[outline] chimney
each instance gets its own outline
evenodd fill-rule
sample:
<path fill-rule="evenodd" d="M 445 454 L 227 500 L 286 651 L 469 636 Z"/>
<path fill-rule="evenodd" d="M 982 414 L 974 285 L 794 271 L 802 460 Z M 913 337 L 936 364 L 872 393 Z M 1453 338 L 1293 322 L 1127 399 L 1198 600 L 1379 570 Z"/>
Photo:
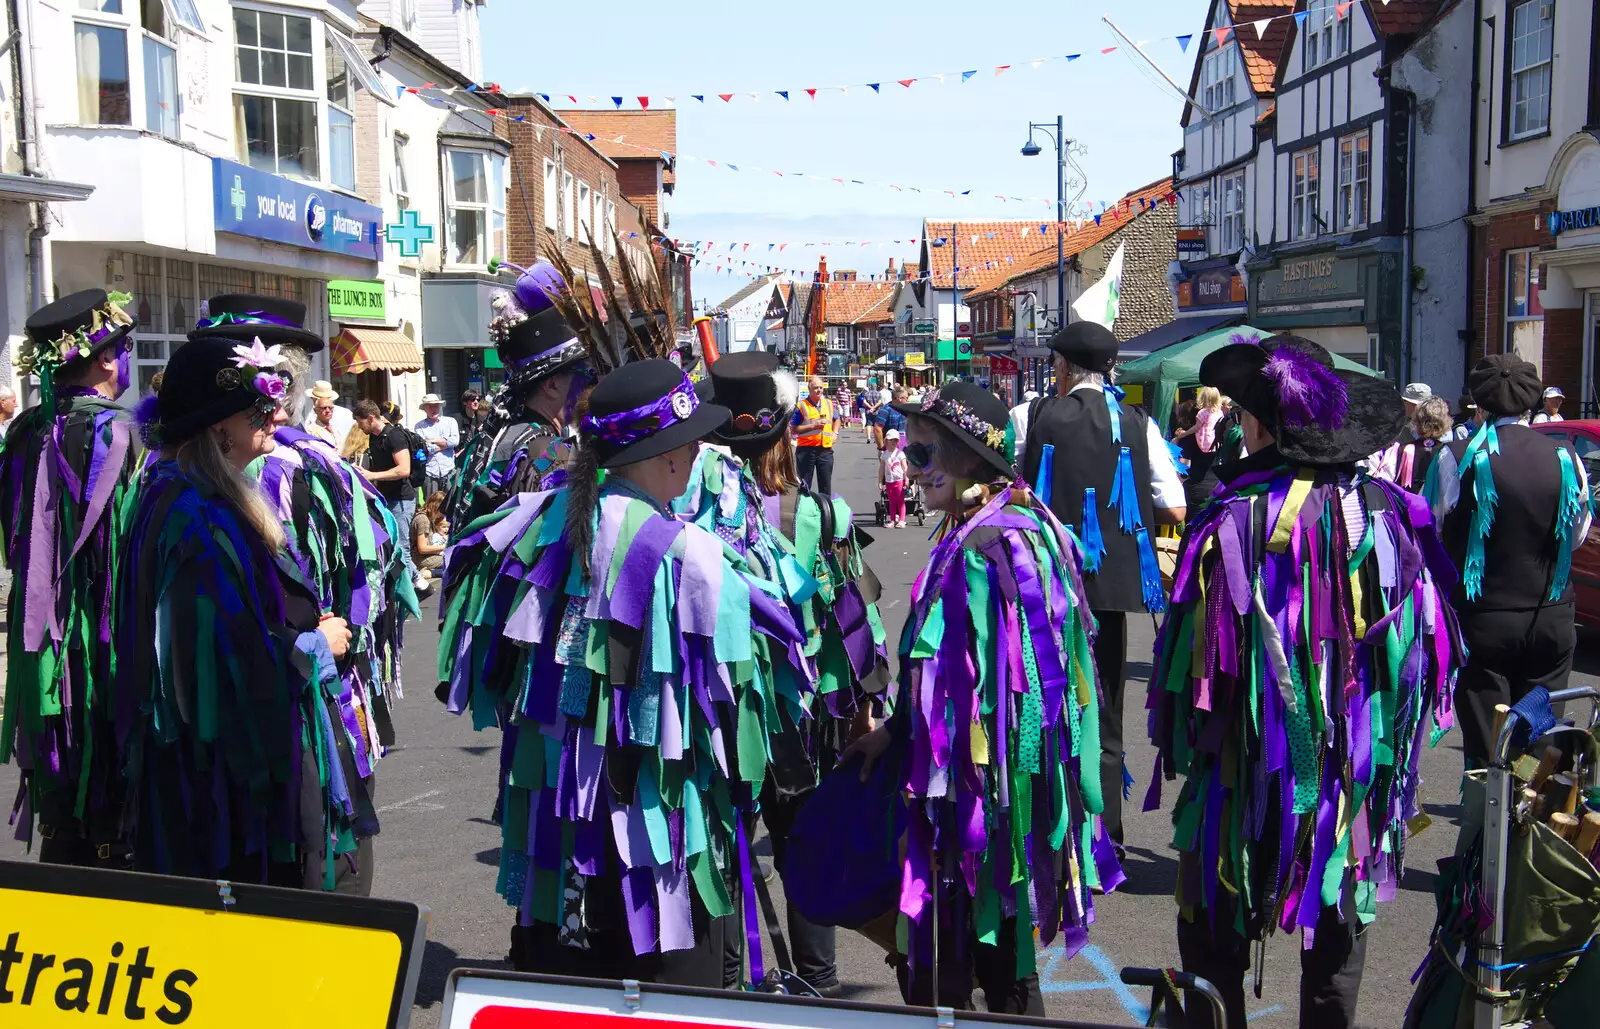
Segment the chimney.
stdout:
<path fill-rule="evenodd" d="M 822 282 L 826 282 L 830 281 L 830 276 L 828 271 L 826 258 L 825 255 L 819 258 L 819 263 L 818 270 L 815 281 Z"/>

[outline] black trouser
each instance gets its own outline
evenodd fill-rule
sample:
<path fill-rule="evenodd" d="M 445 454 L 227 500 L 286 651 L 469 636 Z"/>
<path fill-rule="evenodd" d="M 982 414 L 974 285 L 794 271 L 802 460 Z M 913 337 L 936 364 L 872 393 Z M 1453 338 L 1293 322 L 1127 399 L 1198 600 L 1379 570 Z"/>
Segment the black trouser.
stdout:
<path fill-rule="evenodd" d="M 1341 922 L 1338 909 L 1324 908 L 1316 925 L 1313 948 L 1301 950 L 1300 1029 L 1349 1029 L 1354 1026 L 1366 950 L 1366 932 L 1353 913 L 1353 888 L 1346 888 L 1343 905 L 1349 920 Z M 1227 1029 L 1246 1029 L 1244 981 L 1250 965 L 1251 940 L 1234 930 L 1235 910 L 1231 895 L 1218 888 L 1218 911 L 1199 910 L 1193 923 L 1178 917 L 1177 934 L 1183 970 L 1209 980 L 1221 993 L 1227 1009 Z M 1216 1029 L 1208 1002 L 1196 995 L 1185 1001 L 1190 1025 L 1199 1029 Z M 1194 862 L 1187 853 L 1182 860 Z M 1316 902 L 1315 892 L 1308 902 Z"/>
<path fill-rule="evenodd" d="M 1102 693 L 1099 721 L 1101 740 L 1101 787 L 1104 804 L 1103 819 L 1107 834 L 1120 848 L 1124 839 L 1122 813 L 1124 770 L 1123 713 L 1126 669 L 1127 613 L 1119 611 L 1093 611 L 1099 627 L 1093 647 L 1093 653 L 1101 683 Z"/>
<path fill-rule="evenodd" d="M 1533 686 L 1543 686 L 1552 692 L 1566 688 L 1572 668 L 1576 641 L 1573 604 L 1569 602 L 1530 610 L 1481 610 L 1466 605 L 1457 611 L 1469 657 L 1459 676 L 1455 694 L 1456 716 L 1462 730 L 1464 752 L 1468 768 L 1485 767 L 1491 754 L 1495 704 L 1516 704 Z"/>
<path fill-rule="evenodd" d="M 834 453 L 831 447 L 809 446 L 796 447 L 796 462 L 801 484 L 825 496 L 832 496 L 832 477 L 834 461 Z M 815 484 L 813 488 L 813 473 Z"/>
<path fill-rule="evenodd" d="M 811 923 L 791 903 L 787 908 L 787 927 L 795 974 L 820 991 L 838 984 L 836 960 L 836 928 Z M 786 869 L 787 836 L 805 795 L 765 800 L 762 806 L 762 815 L 771 842 L 775 866 L 781 877 Z"/>
<path fill-rule="evenodd" d="M 723 959 L 726 933 L 731 931 L 732 918 L 708 918 L 698 900 L 693 901 L 695 945 L 692 949 L 636 955 L 629 929 L 590 929 L 587 949 L 564 945 L 558 941 L 558 926 L 545 922 L 513 927 L 510 960 L 516 971 L 576 977 L 617 980 L 630 979 L 653 983 L 721 989 L 724 985 Z M 604 888 L 616 888 L 616 879 L 606 879 Z"/>
<path fill-rule="evenodd" d="M 996 945 L 980 944 L 969 926 L 965 928 L 966 937 L 959 944 L 947 933 L 941 933 L 938 949 L 938 1006 L 961 1010 L 974 1010 L 972 998 L 974 982 L 982 989 L 987 1010 L 993 1013 L 1044 1017 L 1046 1013 L 1036 974 L 1017 979 L 1016 921 L 1014 917 L 1001 920 Z M 896 968 L 897 980 L 906 1004 L 931 1007 L 932 985 L 931 969 L 919 965 L 913 974 L 907 960 L 902 956 Z"/>

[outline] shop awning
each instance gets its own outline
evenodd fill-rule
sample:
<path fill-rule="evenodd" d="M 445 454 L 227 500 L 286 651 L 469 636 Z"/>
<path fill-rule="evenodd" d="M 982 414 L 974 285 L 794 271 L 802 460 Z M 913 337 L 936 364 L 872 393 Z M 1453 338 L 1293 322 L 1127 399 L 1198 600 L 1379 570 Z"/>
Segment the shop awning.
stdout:
<path fill-rule="evenodd" d="M 346 327 L 332 339 L 331 359 L 334 375 L 355 374 L 372 371 L 407 372 L 419 371 L 424 367 L 423 355 L 417 344 L 396 329 L 380 327 Z"/>
<path fill-rule="evenodd" d="M 1161 326 L 1131 338 L 1120 345 L 1119 352 L 1127 359 L 1151 353 L 1225 326 L 1242 324 L 1245 317 L 1243 312 L 1217 315 L 1200 315 L 1178 318 Z"/>

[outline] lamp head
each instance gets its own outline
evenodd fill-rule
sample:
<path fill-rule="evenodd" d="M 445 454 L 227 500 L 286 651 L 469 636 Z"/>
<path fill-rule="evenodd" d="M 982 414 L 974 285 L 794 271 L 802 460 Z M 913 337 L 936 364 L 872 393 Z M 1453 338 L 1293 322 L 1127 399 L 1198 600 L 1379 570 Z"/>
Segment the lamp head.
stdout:
<path fill-rule="evenodd" d="M 1022 156 L 1029 157 L 1038 156 L 1042 151 L 1041 147 L 1036 143 L 1030 134 L 1029 139 L 1021 149 L 1020 152 Z"/>

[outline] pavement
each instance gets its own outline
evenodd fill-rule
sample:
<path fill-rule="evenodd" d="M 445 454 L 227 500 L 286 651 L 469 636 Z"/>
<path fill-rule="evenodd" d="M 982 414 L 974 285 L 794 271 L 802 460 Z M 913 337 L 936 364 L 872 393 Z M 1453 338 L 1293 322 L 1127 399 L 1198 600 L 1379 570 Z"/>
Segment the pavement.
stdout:
<path fill-rule="evenodd" d="M 446 974 L 454 967 L 503 968 L 511 914 L 494 891 L 500 831 L 490 822 L 498 748 L 497 731 L 474 732 L 468 719 L 448 716 L 432 697 L 437 630 L 437 600 L 428 600 L 423 624 L 408 627 L 404 667 L 407 691 L 394 713 L 400 744 L 379 764 L 381 833 L 377 842 L 376 895 L 419 902 L 431 912 L 413 1027 L 437 1029 Z M 1127 713 L 1128 767 L 1137 782 L 1125 817 L 1129 881 L 1113 895 L 1099 898 L 1090 945 L 1069 962 L 1056 947 L 1040 953 L 1041 980 L 1050 1017 L 1102 1026 L 1144 1025 L 1149 991 L 1125 988 L 1116 977 L 1120 966 L 1177 966 L 1173 902 L 1176 862 L 1168 814 L 1136 811 L 1155 758 L 1141 731 L 1143 712 L 1132 699 Z M 1434 824 L 1411 842 L 1398 897 L 1380 908 L 1370 939 L 1358 1024 L 1380 1028 L 1399 1025 L 1411 991 L 1409 979 L 1425 954 L 1435 913 L 1432 892 L 1438 860 L 1452 851 L 1458 810 L 1459 739 L 1454 733 L 1422 759 L 1425 806 Z M 865 555 L 884 584 L 883 617 L 892 643 L 906 618 L 910 583 L 926 560 L 932 526 L 883 531 L 871 526 L 876 490 L 875 454 L 856 430 L 847 430 L 837 448 L 834 485 L 875 539 Z M 1249 999 L 1251 1024 L 1266 1029 L 1287 1029 L 1298 1022 L 1298 938 L 1280 934 L 1268 942 L 1263 996 Z M 846 999 L 897 1004 L 900 997 L 879 949 L 854 933 L 841 931 L 838 943 L 839 973 Z M 1152 623 L 1130 619 L 1130 699 L 1141 696 L 1153 639 Z M 1574 685 L 1600 683 L 1600 640 L 1581 636 Z M 16 770 L 0 767 L 0 802 L 9 802 L 16 790 Z M 0 838 L 0 858 L 25 859 L 22 844 Z"/>

